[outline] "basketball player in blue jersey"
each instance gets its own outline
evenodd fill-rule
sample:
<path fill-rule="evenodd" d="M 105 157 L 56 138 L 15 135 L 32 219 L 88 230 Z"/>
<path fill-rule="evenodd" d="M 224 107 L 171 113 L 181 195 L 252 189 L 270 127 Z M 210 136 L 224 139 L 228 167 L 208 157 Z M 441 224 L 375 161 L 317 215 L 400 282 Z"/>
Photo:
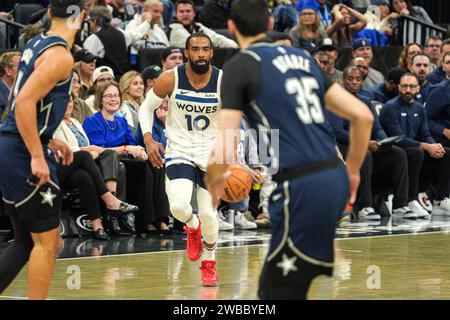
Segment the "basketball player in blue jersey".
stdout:
<path fill-rule="evenodd" d="M 147 95 L 139 111 L 140 122 L 149 159 L 155 168 L 162 168 L 165 161 L 167 180 L 166 191 L 173 216 L 184 224 L 187 232 L 187 257 L 193 261 L 198 260 L 205 248 L 203 260 L 201 264 L 201 280 L 203 286 L 217 286 L 219 282 L 216 271 L 215 251 L 218 234 L 218 225 L 217 214 L 213 206 L 211 197 L 204 183 L 204 175 L 211 151 L 217 135 L 217 117 L 221 103 L 219 91 L 221 81 L 222 71 L 211 66 L 213 51 L 211 39 L 203 33 L 194 33 L 187 39 L 184 52 L 188 62 L 165 72 L 155 81 L 154 86 Z M 153 112 L 163 101 L 166 96 L 170 97 L 166 123 L 167 146 L 165 152 L 164 162 L 159 151 L 164 151 L 161 145 L 153 141 L 151 131 L 153 123 Z M 194 186 L 196 189 L 199 217 L 192 212 L 191 201 Z"/>
<path fill-rule="evenodd" d="M 266 37 L 266 32 L 273 22 L 265 0 L 234 0 L 232 4 L 228 29 L 237 38 L 242 50 L 225 65 L 224 74 L 221 90 L 223 108 L 219 116 L 219 136 L 216 142 L 224 150 L 216 150 L 207 169 L 206 181 L 215 203 L 220 195 L 228 164 L 234 157 L 232 148 L 226 149 L 227 130 L 237 130 L 244 112 L 252 128 L 279 129 L 278 154 L 271 154 L 271 169 L 278 172 L 272 177 L 278 184 L 270 198 L 269 210 L 272 220 L 272 236 L 268 254 L 261 274 L 258 294 L 261 299 L 306 299 L 311 282 L 319 275 L 331 275 L 334 261 L 333 242 L 338 214 L 343 210 L 350 194 L 350 200 L 354 201 L 359 181 L 359 171 L 367 149 L 373 117 L 367 107 L 325 76 L 309 54 L 302 50 L 274 43 Z M 325 122 L 324 111 L 325 106 L 352 122 L 350 152 L 346 160 L 347 168 L 336 156 L 335 143 Z M 276 150 L 276 146 L 268 146 L 267 150 Z M 259 140 L 271 142 L 268 136 Z"/>
<path fill-rule="evenodd" d="M 56 162 L 60 161 L 67 166 L 72 160 L 72 153 L 65 143 L 52 139 L 54 132 L 63 118 L 69 99 L 71 88 L 71 75 L 74 62 L 70 50 L 79 27 L 84 17 L 84 0 L 51 0 L 48 14 L 51 18 L 51 28 L 47 33 L 38 35 L 28 42 L 20 61 L 18 71 L 9 105 L 9 114 L 0 128 L 0 186 L 6 212 L 10 217 L 14 231 L 15 239 L 0 257 L 0 293 L 11 283 L 28 260 L 28 298 L 33 299 L 43 299 L 47 298 L 57 254 L 62 243 L 59 228 L 61 199 L 56 174 Z"/>

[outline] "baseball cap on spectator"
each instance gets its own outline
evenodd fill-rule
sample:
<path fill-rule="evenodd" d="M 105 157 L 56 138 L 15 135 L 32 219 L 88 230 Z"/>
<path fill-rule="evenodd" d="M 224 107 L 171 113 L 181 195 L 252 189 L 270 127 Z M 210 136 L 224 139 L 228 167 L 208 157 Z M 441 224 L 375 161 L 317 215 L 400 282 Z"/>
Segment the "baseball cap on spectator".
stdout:
<path fill-rule="evenodd" d="M 152 65 L 147 67 L 143 70 L 142 74 L 144 82 L 145 84 L 147 80 L 152 80 L 158 77 L 162 73 L 162 69 L 160 66 L 156 65 Z"/>
<path fill-rule="evenodd" d="M 110 67 L 106 66 L 100 66 L 95 69 L 93 75 L 93 82 L 95 83 L 96 81 L 101 75 L 108 74 L 114 79 L 114 73 L 112 69 Z"/>
<path fill-rule="evenodd" d="M 366 38 L 361 38 L 354 40 L 352 46 L 354 51 L 362 47 L 371 46 L 370 40 Z"/>
<path fill-rule="evenodd" d="M 372 0 L 372 5 L 390 5 L 390 4 L 389 0 Z"/>
<path fill-rule="evenodd" d="M 330 38 L 324 38 L 318 49 L 320 51 L 326 51 L 333 50 L 337 51 L 337 49 L 333 42 L 334 41 Z"/>
<path fill-rule="evenodd" d="M 296 7 L 297 11 L 301 13 L 304 9 L 311 9 L 316 12 L 318 12 L 320 8 L 319 3 L 315 0 L 301 0 L 297 2 Z"/>
<path fill-rule="evenodd" d="M 84 50 L 80 50 L 73 54 L 73 55 L 75 62 L 81 61 L 86 63 L 90 63 L 96 60 L 98 58 L 89 52 L 83 49 Z"/>
<path fill-rule="evenodd" d="M 167 47 L 161 52 L 160 57 L 162 61 L 165 61 L 170 55 L 175 54 L 179 54 L 183 55 L 183 53 L 181 49 L 179 48 L 171 47 Z"/>

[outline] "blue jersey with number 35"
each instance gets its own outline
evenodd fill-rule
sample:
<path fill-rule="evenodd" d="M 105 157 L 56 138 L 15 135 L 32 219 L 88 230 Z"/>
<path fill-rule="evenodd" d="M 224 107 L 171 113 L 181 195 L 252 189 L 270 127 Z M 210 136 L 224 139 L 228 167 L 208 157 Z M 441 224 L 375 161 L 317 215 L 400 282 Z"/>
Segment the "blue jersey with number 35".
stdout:
<path fill-rule="evenodd" d="M 266 138 L 260 138 L 260 142 L 267 142 L 271 160 L 271 166 L 275 168 L 286 169 L 315 162 L 328 160 L 336 156 L 335 143 L 334 137 L 330 133 L 329 127 L 324 116 L 324 106 L 325 80 L 322 72 L 307 52 L 296 48 L 266 43 L 257 43 L 240 52 L 250 55 L 259 62 L 261 75 L 260 87 L 254 100 L 246 111 L 249 122 L 254 128 L 255 124 L 258 129 L 268 129 Z M 259 130 L 260 133 L 265 130 Z"/>

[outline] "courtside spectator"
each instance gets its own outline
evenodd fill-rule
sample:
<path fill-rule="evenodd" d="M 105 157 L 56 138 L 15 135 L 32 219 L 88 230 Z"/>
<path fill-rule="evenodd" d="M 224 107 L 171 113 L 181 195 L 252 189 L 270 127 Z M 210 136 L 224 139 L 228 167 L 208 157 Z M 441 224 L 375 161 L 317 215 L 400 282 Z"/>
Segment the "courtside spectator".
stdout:
<path fill-rule="evenodd" d="M 232 40 L 206 27 L 202 24 L 194 21 L 196 15 L 194 2 L 191 0 L 178 0 L 176 3 L 176 19 L 169 24 L 169 38 L 171 46 L 180 48 L 184 48 L 187 38 L 194 33 L 201 32 L 207 35 L 211 38 L 214 47 L 225 48 L 238 48 L 238 45 Z"/>
<path fill-rule="evenodd" d="M 73 69 L 72 78 L 72 86 L 73 106 L 73 110 L 71 113 L 71 117 L 75 118 L 78 122 L 83 123 L 85 118 L 93 114 L 91 110 L 84 100 L 79 97 L 79 94 L 81 86 L 80 76 L 79 72 L 75 69 Z"/>
<path fill-rule="evenodd" d="M 440 64 L 441 60 L 441 53 L 440 49 L 442 44 L 442 39 L 439 37 L 435 35 L 431 35 L 427 40 L 425 45 L 424 52 L 430 57 L 432 70 L 436 69 Z"/>
<path fill-rule="evenodd" d="M 12 51 L 10 52 L 6 52 L 0 55 L 0 118 L 6 108 L 7 108 L 10 94 L 12 88 L 17 74 L 19 62 L 22 54 L 18 51 Z"/>
<path fill-rule="evenodd" d="M 91 87 L 89 91 L 89 96 L 85 101 L 91 110 L 93 114 L 99 111 L 95 106 L 95 94 L 98 85 L 101 85 L 107 82 L 113 81 L 115 77 L 114 73 L 112 69 L 106 66 L 102 66 L 95 69 L 92 77 L 93 81 L 93 85 Z"/>
<path fill-rule="evenodd" d="M 417 6 L 413 6 L 410 1 L 411 0 L 392 0 L 392 11 L 393 11 L 397 12 L 400 16 L 410 16 L 417 19 L 430 24 L 433 24 L 433 22 L 423 7 Z"/>
<path fill-rule="evenodd" d="M 142 104 L 144 97 L 144 82 L 142 76 L 136 71 L 129 71 L 122 76 L 119 83 L 119 87 L 122 94 L 122 104 L 120 110 L 125 116 L 126 120 L 132 131 L 133 136 L 134 135 L 138 126 L 139 122 L 139 116 L 138 114 L 140 105 Z"/>
<path fill-rule="evenodd" d="M 416 55 L 423 52 L 422 48 L 419 44 L 415 43 L 410 43 L 405 46 L 400 55 L 398 65 L 402 68 L 406 70 L 404 71 L 412 72 L 411 68 L 412 66 L 412 58 Z"/>
<path fill-rule="evenodd" d="M 326 74 L 330 76 L 333 81 L 337 83 L 342 84 L 342 71 L 336 69 L 335 67 L 336 61 L 338 58 L 338 51 L 334 44 L 333 43 L 332 39 L 328 38 L 325 38 L 319 48 L 320 51 L 323 51 L 328 55 L 329 61 L 328 65 L 326 67 Z"/>
<path fill-rule="evenodd" d="M 394 191 L 393 210 L 393 214 L 407 218 L 416 218 L 418 209 L 412 206 L 408 207 L 408 191 L 407 158 L 405 153 L 402 149 L 395 146 L 382 148 L 378 141 L 387 137 L 379 122 L 377 114 L 371 103 L 371 101 L 359 94 L 362 84 L 362 79 L 360 71 L 356 66 L 349 66 L 344 70 L 343 77 L 344 80 L 343 85 L 345 89 L 365 103 L 375 117 L 368 149 L 364 162 L 360 170 L 361 180 L 356 201 L 354 207 L 360 219 L 371 220 L 378 220 L 382 217 L 375 211 L 374 206 L 372 190 L 372 174 L 375 170 L 378 174 L 385 174 L 389 171 L 390 183 Z M 339 148 L 344 156 L 347 154 L 349 142 L 349 122 L 327 111 L 328 120 L 337 140 Z"/>
<path fill-rule="evenodd" d="M 323 28 L 318 13 L 318 3 L 314 0 L 303 0 L 298 3 L 297 8 L 299 12 L 299 19 L 297 25 L 289 31 L 289 36 L 292 38 L 294 46 L 302 48 L 315 48 L 319 46 L 323 39 L 328 37 L 326 32 Z"/>
<path fill-rule="evenodd" d="M 109 66 L 119 78 L 123 74 L 128 70 L 128 48 L 131 42 L 131 37 L 125 32 L 112 26 L 111 21 L 112 17 L 110 11 L 105 7 L 94 7 L 89 11 L 90 23 L 90 32 L 92 33 L 84 42 L 83 47 L 92 54 L 97 57 L 97 66 Z"/>
<path fill-rule="evenodd" d="M 80 99 L 87 99 L 89 90 L 92 85 L 92 76 L 96 67 L 96 57 L 86 50 L 82 49 L 73 54 L 75 62 L 74 68 L 78 71 L 80 76 L 81 84 L 79 95 Z"/>
<path fill-rule="evenodd" d="M 450 51 L 443 56 L 442 61 L 443 59 L 442 65 L 447 76 L 447 79 L 434 86 L 430 92 L 428 97 L 426 100 L 426 108 L 430 130 L 435 140 L 446 147 L 450 148 Z"/>
<path fill-rule="evenodd" d="M 442 61 L 440 61 L 437 68 L 431 73 L 429 77 L 429 81 L 431 85 L 436 84 L 446 79 L 446 74 L 444 70 L 442 65 Z M 450 38 L 445 40 L 444 40 L 441 45 L 440 51 L 441 53 L 441 57 L 443 57 L 446 53 L 450 51 Z"/>
<path fill-rule="evenodd" d="M 384 103 L 398 96 L 398 84 L 399 86 L 401 76 L 406 72 L 403 68 L 398 67 L 394 67 L 389 70 L 385 81 L 375 86 L 370 89 L 373 95 L 373 100 L 379 102 Z"/>
<path fill-rule="evenodd" d="M 424 53 L 419 53 L 412 58 L 412 62 L 411 69 L 412 73 L 416 75 L 419 80 L 420 88 L 420 92 L 417 94 L 416 98 L 420 103 L 424 104 L 427 99 L 430 89 L 430 85 L 428 79 L 429 75 L 431 71 L 431 66 L 430 57 Z"/>
<path fill-rule="evenodd" d="M 352 42 L 352 37 L 365 27 L 367 23 L 365 16 L 359 12 L 342 4 L 337 6 L 340 9 L 333 10 L 333 21 L 337 22 L 337 28 L 334 30 L 327 30 L 328 34 L 338 46 L 351 46 Z M 357 22 L 352 23 L 351 18 L 355 18 Z"/>
<path fill-rule="evenodd" d="M 142 6 L 142 15 L 135 15 L 135 18 L 127 25 L 126 30 L 133 38 L 131 45 L 133 50 L 136 52 L 142 47 L 149 48 L 163 48 L 169 46 L 169 41 L 165 32 L 160 26 L 163 12 L 163 3 L 159 0 L 146 0 Z"/>
<path fill-rule="evenodd" d="M 383 127 L 390 136 L 405 135 L 406 137 L 397 144 L 406 150 L 408 157 L 409 185 L 409 201 L 417 200 L 419 191 L 419 179 L 422 168 L 432 168 L 436 173 L 437 183 L 433 206 L 433 212 L 438 212 L 446 215 L 450 215 L 450 201 L 449 197 L 450 187 L 450 148 L 445 148 L 440 144 L 435 142 L 429 131 L 427 117 L 425 109 L 415 98 L 419 90 L 419 82 L 416 76 L 410 73 L 406 73 L 401 78 L 399 88 L 400 95 L 386 103 L 381 110 L 380 117 L 380 121 Z"/>
<path fill-rule="evenodd" d="M 368 61 L 369 65 L 371 64 L 373 57 L 373 52 L 370 44 L 370 40 L 365 38 L 362 38 L 354 40 L 353 45 L 353 49 L 352 53 L 353 57 L 362 57 Z M 363 83 L 363 87 L 366 89 L 370 89 L 376 85 L 384 82 L 385 79 L 382 73 L 376 70 L 369 66 L 369 71 L 367 77 Z"/>
<path fill-rule="evenodd" d="M 183 54 L 181 49 L 180 48 L 168 47 L 162 51 L 160 55 L 163 72 L 171 69 L 178 65 L 182 64 L 183 62 Z"/>

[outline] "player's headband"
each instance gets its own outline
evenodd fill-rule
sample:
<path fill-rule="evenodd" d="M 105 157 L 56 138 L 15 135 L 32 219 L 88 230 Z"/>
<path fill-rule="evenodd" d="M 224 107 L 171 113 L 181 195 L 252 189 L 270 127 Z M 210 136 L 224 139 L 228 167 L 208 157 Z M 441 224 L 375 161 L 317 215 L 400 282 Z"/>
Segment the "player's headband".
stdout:
<path fill-rule="evenodd" d="M 81 12 L 84 8 L 84 0 L 72 0 L 66 1 L 68 0 L 64 1 L 51 1 L 50 5 L 50 9 L 54 17 L 65 18 L 67 18 L 74 15 L 76 16 L 81 13 Z"/>

